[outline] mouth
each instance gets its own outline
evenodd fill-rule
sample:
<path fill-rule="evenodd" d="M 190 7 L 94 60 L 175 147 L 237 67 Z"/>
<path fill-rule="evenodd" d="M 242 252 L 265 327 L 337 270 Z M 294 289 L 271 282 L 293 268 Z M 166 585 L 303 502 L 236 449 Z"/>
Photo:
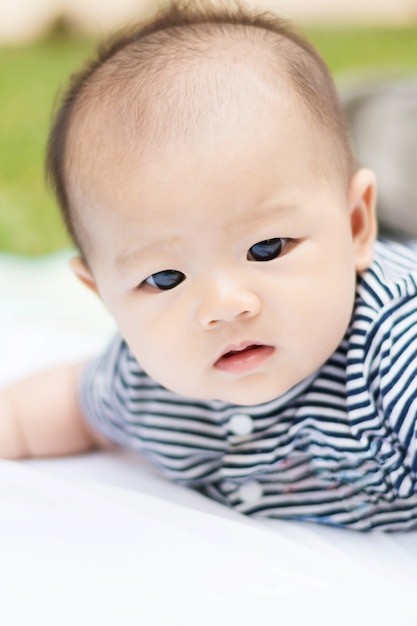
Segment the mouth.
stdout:
<path fill-rule="evenodd" d="M 246 342 L 241 344 L 228 346 L 221 356 L 214 364 L 215 368 L 231 373 L 243 373 L 255 369 L 261 365 L 266 359 L 270 357 L 275 350 L 273 346 L 251 342 Z"/>

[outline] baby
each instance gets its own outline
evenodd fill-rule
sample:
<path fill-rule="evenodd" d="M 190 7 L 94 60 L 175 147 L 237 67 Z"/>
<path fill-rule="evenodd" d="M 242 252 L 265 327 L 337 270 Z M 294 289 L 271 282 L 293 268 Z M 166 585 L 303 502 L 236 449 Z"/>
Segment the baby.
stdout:
<path fill-rule="evenodd" d="M 112 442 L 145 455 L 170 477 L 244 513 L 276 518 L 308 520 L 355 529 L 405 530 L 417 526 L 417 249 L 376 240 L 374 173 L 355 166 L 339 100 L 327 68 L 312 46 L 280 19 L 243 10 L 172 6 L 145 25 L 112 41 L 86 69 L 75 76 L 56 115 L 49 141 L 48 170 L 70 232 L 80 252 L 71 265 L 78 278 L 97 294 L 114 317 L 120 333 L 101 357 L 87 364 L 62 367 L 14 384 L 0 393 L 0 455 L 6 458 L 77 453 Z"/>

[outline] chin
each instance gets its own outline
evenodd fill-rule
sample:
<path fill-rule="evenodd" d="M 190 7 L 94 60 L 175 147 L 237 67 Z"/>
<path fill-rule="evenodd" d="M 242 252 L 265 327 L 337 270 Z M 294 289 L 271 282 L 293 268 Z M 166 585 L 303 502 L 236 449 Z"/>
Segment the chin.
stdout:
<path fill-rule="evenodd" d="M 198 385 L 194 388 L 181 388 L 178 386 L 167 386 L 174 392 L 196 400 L 209 401 L 218 401 L 233 404 L 239 406 L 257 406 L 275 400 L 289 390 L 290 386 L 286 387 L 282 386 L 278 387 L 276 381 L 266 380 L 263 374 L 258 373 L 255 375 L 243 377 L 237 380 L 219 383 L 203 385 L 203 384 Z"/>
<path fill-rule="evenodd" d="M 251 389 L 247 384 L 244 389 L 238 390 L 234 389 L 229 392 L 231 393 L 225 392 L 219 399 L 226 402 L 242 406 L 254 406 L 269 402 L 276 399 L 286 391 L 274 389 L 273 390 L 262 388 L 261 385 L 256 385 Z"/>

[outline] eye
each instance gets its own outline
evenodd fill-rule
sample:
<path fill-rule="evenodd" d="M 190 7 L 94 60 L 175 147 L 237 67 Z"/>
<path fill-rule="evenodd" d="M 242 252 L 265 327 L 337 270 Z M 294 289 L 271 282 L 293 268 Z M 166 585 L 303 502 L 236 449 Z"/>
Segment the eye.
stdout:
<path fill-rule="evenodd" d="M 152 287 L 159 290 L 169 290 L 174 288 L 184 281 L 186 277 L 182 272 L 175 270 L 165 270 L 153 274 L 143 281 L 142 285 Z"/>
<path fill-rule="evenodd" d="M 272 239 L 264 240 L 255 244 L 248 250 L 247 257 L 248 261 L 253 261 L 264 262 L 272 260 L 280 256 L 282 252 L 289 240 L 284 238 L 274 238 Z"/>

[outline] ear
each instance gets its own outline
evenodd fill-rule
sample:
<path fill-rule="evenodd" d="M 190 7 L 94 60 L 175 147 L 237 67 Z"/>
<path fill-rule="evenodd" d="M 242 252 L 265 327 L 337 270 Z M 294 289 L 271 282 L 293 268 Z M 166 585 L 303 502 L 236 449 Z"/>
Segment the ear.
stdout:
<path fill-rule="evenodd" d="M 80 257 L 73 257 L 70 261 L 70 266 L 72 270 L 78 279 L 86 286 L 97 295 L 99 295 L 98 289 L 92 274 L 84 262 Z"/>
<path fill-rule="evenodd" d="M 366 169 L 361 169 L 352 177 L 349 188 L 349 202 L 350 220 L 356 271 L 361 272 L 367 269 L 373 260 L 373 248 L 377 235 L 376 204 L 376 182 L 374 173 L 370 170 Z"/>

